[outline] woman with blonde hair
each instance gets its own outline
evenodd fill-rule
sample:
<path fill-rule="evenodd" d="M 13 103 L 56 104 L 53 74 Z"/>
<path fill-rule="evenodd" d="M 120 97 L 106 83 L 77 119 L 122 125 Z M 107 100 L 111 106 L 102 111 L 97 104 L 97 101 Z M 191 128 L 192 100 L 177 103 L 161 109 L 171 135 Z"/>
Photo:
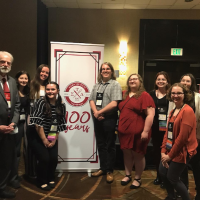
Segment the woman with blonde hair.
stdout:
<path fill-rule="evenodd" d="M 131 175 L 133 165 L 135 165 L 135 174 L 134 179 L 130 187 L 132 189 L 136 189 L 140 187 L 142 182 L 141 181 L 141 176 L 143 171 L 145 167 L 145 155 L 148 143 L 151 137 L 151 128 L 153 120 L 155 113 L 155 105 L 153 100 L 149 94 L 145 90 L 143 84 L 143 80 L 139 74 L 131 74 L 127 81 L 127 90 L 123 94 L 123 101 L 119 103 L 118 108 L 119 106 L 120 113 L 118 129 L 119 135 L 120 146 L 123 152 L 124 158 L 125 172 L 126 176 L 121 180 L 121 185 L 126 185 L 132 180 Z"/>

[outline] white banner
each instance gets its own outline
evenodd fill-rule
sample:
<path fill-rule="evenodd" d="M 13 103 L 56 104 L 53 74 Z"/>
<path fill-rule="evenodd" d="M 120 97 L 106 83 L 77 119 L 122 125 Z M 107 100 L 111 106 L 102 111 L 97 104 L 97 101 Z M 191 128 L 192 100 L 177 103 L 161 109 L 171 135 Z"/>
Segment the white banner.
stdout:
<path fill-rule="evenodd" d="M 63 101 L 66 105 L 66 111 L 67 131 L 59 133 L 58 146 L 59 163 L 57 167 L 58 170 L 81 171 L 87 171 L 89 172 L 94 169 L 99 169 L 99 160 L 98 156 L 91 111 L 89 104 L 89 97 L 92 89 L 97 80 L 98 71 L 102 62 L 103 62 L 104 45 L 56 42 L 51 42 L 51 80 L 56 81 L 60 86 L 60 91 Z"/>

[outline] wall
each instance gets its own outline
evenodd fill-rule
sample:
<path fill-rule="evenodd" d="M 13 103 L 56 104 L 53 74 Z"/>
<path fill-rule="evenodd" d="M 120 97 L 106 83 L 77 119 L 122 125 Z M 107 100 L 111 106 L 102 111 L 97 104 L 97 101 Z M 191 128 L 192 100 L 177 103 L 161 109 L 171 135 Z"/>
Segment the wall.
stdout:
<path fill-rule="evenodd" d="M 11 72 L 9 74 L 13 77 L 20 70 L 25 70 L 29 72 L 32 78 L 35 73 L 36 67 L 36 57 L 37 31 L 36 33 L 37 27 L 37 0 L 4 0 L 0 2 L 0 6 L 1 10 L 0 15 L 1 22 L 0 33 L 1 31 L 0 38 L 0 51 L 7 51 L 11 53 L 14 57 L 14 61 Z"/>
<path fill-rule="evenodd" d="M 122 40 L 127 40 L 128 44 L 127 67 L 128 67 L 127 76 L 122 78 L 118 78 L 118 80 L 122 86 L 125 85 L 126 80 L 128 75 L 132 73 L 138 72 L 139 41 L 139 31 L 140 19 L 200 19 L 200 14 L 199 10 L 94 10 L 82 9 L 84 10 L 75 9 L 53 8 L 49 8 L 49 40 L 52 41 L 75 42 L 90 43 L 101 44 L 105 44 L 104 61 L 108 61 L 112 63 L 116 70 L 118 69 L 119 57 L 118 48 L 119 50 L 119 42 Z"/>

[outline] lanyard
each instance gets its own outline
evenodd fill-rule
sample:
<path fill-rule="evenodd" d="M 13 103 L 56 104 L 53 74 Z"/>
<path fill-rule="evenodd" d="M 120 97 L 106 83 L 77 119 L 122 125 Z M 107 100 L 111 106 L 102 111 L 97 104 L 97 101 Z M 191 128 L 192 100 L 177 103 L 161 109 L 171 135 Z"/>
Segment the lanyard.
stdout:
<path fill-rule="evenodd" d="M 185 104 L 184 103 L 175 117 L 174 121 L 175 121 L 178 115 Z M 169 121 L 170 121 L 176 109 L 177 108 L 175 108 L 172 113 L 170 117 L 169 116 Z M 173 123 L 174 123 L 174 122 L 173 121 Z"/>
<path fill-rule="evenodd" d="M 103 95 L 108 85 L 107 83 L 106 86 L 104 90 L 102 91 L 104 92 L 101 92 Z M 97 94 L 99 89 L 99 88 L 102 84 L 103 85 L 102 83 L 100 83 L 98 88 L 97 89 Z M 104 84 L 104 85 L 105 85 L 106 84 Z"/>

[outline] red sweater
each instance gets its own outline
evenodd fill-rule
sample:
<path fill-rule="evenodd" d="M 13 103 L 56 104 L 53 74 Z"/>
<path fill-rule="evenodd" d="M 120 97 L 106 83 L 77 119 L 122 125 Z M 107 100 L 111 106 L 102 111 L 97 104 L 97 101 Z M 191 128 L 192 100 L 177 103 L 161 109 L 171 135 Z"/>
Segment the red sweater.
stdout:
<path fill-rule="evenodd" d="M 173 131 L 173 138 L 172 147 L 170 151 L 167 150 L 166 147 L 167 138 L 168 130 L 166 132 L 164 136 L 163 141 L 161 148 L 161 153 L 163 153 L 168 154 L 172 161 L 180 163 L 186 163 L 187 152 L 188 153 L 190 158 L 197 153 L 196 149 L 198 145 L 196 137 L 196 120 L 194 112 L 191 107 L 186 104 L 185 105 L 181 110 L 175 120 L 175 116 L 171 117 L 170 122 L 174 122 Z M 170 116 L 171 116 L 172 112 L 171 110 L 169 117 Z"/>

